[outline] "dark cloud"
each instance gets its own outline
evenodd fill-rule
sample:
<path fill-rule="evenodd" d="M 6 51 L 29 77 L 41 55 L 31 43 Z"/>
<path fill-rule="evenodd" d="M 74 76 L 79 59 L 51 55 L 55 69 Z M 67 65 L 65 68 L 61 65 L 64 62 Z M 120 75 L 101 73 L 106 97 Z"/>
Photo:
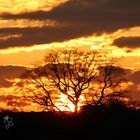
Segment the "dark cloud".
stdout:
<path fill-rule="evenodd" d="M 137 84 L 135 84 L 128 87 L 129 92 L 130 91 L 128 95 L 130 97 L 136 101 L 139 101 L 140 103 L 140 89 L 137 88 Z"/>
<path fill-rule="evenodd" d="M 43 11 L 39 11 L 14 15 L 8 14 L 1 15 L 1 18 L 6 19 L 19 19 L 42 20 L 46 20 L 48 19 L 57 21 L 60 25 L 65 25 L 63 26 L 58 26 L 49 28 L 43 27 L 45 28 L 39 28 L 13 29 L 9 29 L 9 33 L 13 33 L 11 32 L 18 33 L 16 32 L 21 33 L 21 37 L 17 39 L 13 38 L 11 38 L 6 41 L 1 41 L 1 48 L 5 48 L 11 46 L 21 46 L 25 45 L 27 46 L 37 44 L 41 44 L 53 42 L 58 41 L 62 41 L 71 39 L 83 36 L 90 35 L 94 33 L 97 34 L 107 32 L 113 32 L 119 29 L 132 27 L 140 25 L 140 17 L 139 19 L 140 11 L 140 7 L 139 9 L 140 1 L 138 0 L 103 0 L 71 0 L 64 4 L 59 6 L 48 12 Z"/>
<path fill-rule="evenodd" d="M 0 87 L 8 87 L 12 86 L 13 82 L 9 81 L 10 80 L 17 78 L 20 78 L 20 75 L 25 72 L 26 68 L 21 66 L 0 66 Z"/>
<path fill-rule="evenodd" d="M 33 28 L 6 28 L 0 29 L 0 35 L 1 33 L 10 34 L 21 34 L 21 36 L 17 37 L 11 37 L 7 39 L 0 39 L 0 49 L 3 49 L 13 47 L 21 46 L 21 47 L 25 46 L 29 46 L 39 44 L 44 44 L 54 42 L 60 42 L 66 40 L 68 40 L 72 38 L 76 38 L 82 36 L 88 35 L 90 29 L 82 29 L 77 30 L 76 27 L 71 27 L 73 28 L 69 29 L 66 27 L 57 27 L 51 28 L 45 27 L 39 28 L 35 27 Z M 91 31 L 90 31 L 91 33 L 93 32 Z"/>
<path fill-rule="evenodd" d="M 130 77 L 131 80 L 136 84 L 140 84 L 140 71 L 137 71 L 133 73 Z"/>
<path fill-rule="evenodd" d="M 0 87 L 11 87 L 13 83 L 5 79 L 1 78 L 0 79 Z"/>
<path fill-rule="evenodd" d="M 140 84 L 140 71 L 133 72 L 132 70 L 131 70 L 127 77 L 129 78 L 127 79 L 131 82 L 133 82 L 133 84 L 128 87 L 128 90 L 131 92 L 128 93 L 128 97 L 129 96 L 136 101 L 140 101 L 140 96 L 139 92 L 140 94 L 140 89 L 138 87 Z"/>
<path fill-rule="evenodd" d="M 115 45 L 119 47 L 125 47 L 132 48 L 136 48 L 140 47 L 140 36 L 136 37 L 124 37 L 116 38 L 118 39 L 114 40 L 113 45 Z"/>

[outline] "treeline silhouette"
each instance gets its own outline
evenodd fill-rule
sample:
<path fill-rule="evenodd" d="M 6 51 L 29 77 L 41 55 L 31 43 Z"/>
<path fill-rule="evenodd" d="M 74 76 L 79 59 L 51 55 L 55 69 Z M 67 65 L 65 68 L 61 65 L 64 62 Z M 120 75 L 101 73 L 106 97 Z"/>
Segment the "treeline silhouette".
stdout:
<path fill-rule="evenodd" d="M 110 104 L 110 106 L 101 105 L 99 106 L 94 106 L 90 105 L 84 106 L 82 110 L 76 115 L 73 114 L 69 112 L 65 112 L 65 115 L 59 112 L 11 112 L 7 111 L 1 112 L 0 117 L 1 124 L 0 127 L 0 137 L 2 138 L 23 139 L 44 139 L 48 140 L 55 139 L 95 139 L 112 139 L 116 138 L 121 139 L 126 139 L 127 137 L 131 137 L 134 139 L 137 135 L 139 138 L 140 122 L 140 111 L 138 110 L 132 109 L 123 104 L 118 102 L 115 102 Z M 9 129 L 5 129 L 5 127 L 2 121 L 3 116 L 5 116 L 7 115 L 13 118 L 14 127 L 12 125 Z"/>

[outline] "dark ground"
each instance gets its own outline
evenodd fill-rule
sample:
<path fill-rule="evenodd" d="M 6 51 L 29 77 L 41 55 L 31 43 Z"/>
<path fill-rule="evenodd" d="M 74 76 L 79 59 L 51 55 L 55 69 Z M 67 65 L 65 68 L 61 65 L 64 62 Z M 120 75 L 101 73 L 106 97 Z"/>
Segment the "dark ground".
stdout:
<path fill-rule="evenodd" d="M 79 114 L 75 117 L 72 115 L 63 115 L 57 112 L 53 113 L 49 112 L 21 112 L 17 113 L 7 112 L 0 113 L 0 140 L 12 139 L 40 139 L 38 140 L 44 139 L 42 140 L 63 139 L 67 140 L 69 139 L 73 140 L 78 139 L 88 139 L 92 140 L 101 139 L 124 139 L 128 138 L 135 139 L 140 139 L 140 111 L 138 111 L 126 108 L 122 106 L 121 107 L 117 107 L 107 108 L 103 106 L 99 106 L 101 107 L 91 107 L 88 109 L 86 108 L 83 112 Z M 6 129 L 6 123 L 3 122 L 3 117 L 5 116 L 7 115 L 12 118 L 14 125 L 9 127 L 10 128 Z"/>

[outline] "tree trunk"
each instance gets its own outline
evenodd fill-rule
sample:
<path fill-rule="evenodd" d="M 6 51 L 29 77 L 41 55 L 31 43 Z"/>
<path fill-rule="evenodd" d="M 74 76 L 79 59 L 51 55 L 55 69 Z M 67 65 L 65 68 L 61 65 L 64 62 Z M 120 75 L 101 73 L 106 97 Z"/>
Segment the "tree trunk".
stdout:
<path fill-rule="evenodd" d="M 78 98 L 76 98 L 75 107 L 75 109 L 74 112 L 76 116 L 78 112 Z"/>

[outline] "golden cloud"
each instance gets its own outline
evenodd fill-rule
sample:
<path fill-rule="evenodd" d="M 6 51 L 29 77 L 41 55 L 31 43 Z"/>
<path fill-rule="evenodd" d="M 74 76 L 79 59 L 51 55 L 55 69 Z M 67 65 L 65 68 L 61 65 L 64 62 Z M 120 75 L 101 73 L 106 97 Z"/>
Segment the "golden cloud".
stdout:
<path fill-rule="evenodd" d="M 47 11 L 51 10 L 55 7 L 56 7 L 61 4 L 69 0 L 0 0 L 0 13 L 11 13 L 15 14 L 20 13 L 29 12 L 38 10 L 42 10 Z"/>

